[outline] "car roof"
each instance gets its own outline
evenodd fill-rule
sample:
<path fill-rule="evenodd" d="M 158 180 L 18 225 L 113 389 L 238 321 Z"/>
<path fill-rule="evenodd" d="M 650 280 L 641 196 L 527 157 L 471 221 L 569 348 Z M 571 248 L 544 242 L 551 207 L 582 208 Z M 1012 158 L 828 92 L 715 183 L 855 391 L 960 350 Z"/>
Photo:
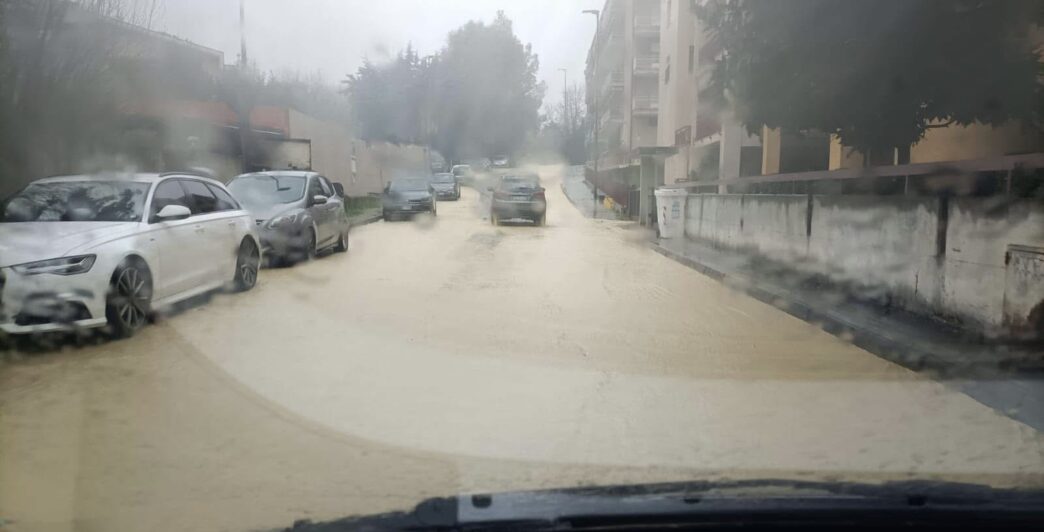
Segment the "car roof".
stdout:
<path fill-rule="evenodd" d="M 123 181 L 153 183 L 158 181 L 162 178 L 160 174 L 148 173 L 117 173 L 104 173 L 85 175 L 70 175 L 49 177 L 36 180 L 32 183 L 52 183 L 69 182 L 92 181 Z"/>
<path fill-rule="evenodd" d="M 242 174 L 236 177 L 256 176 L 260 175 L 278 177 L 302 177 L 315 176 L 320 175 L 316 172 L 312 171 L 288 170 L 280 170 L 276 171 L 272 171 L 254 172 Z"/>
<path fill-rule="evenodd" d="M 153 184 L 169 178 L 190 178 L 221 185 L 221 182 L 212 178 L 188 172 L 151 173 L 112 172 L 108 173 L 56 176 L 36 180 L 31 184 L 42 183 L 52 183 L 94 181 L 100 182 L 123 181 Z"/>

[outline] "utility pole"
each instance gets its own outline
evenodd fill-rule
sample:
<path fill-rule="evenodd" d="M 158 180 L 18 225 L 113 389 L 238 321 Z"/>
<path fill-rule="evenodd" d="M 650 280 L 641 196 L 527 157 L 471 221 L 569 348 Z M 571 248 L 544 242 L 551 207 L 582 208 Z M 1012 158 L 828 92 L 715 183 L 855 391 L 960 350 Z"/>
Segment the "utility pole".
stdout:
<path fill-rule="evenodd" d="M 252 104 L 247 102 L 247 93 L 251 90 L 248 72 L 249 67 L 248 62 L 245 28 L 246 21 L 245 10 L 245 0 L 240 0 L 240 22 L 241 46 L 237 88 L 234 97 L 235 110 L 239 120 L 239 139 L 242 171 L 247 172 L 251 170 L 250 159 L 248 152 L 250 144 L 248 140 L 252 127 L 250 117 Z"/>
<path fill-rule="evenodd" d="M 557 69 L 563 73 L 563 112 L 564 116 L 563 119 L 565 123 L 571 126 L 571 122 L 569 118 L 568 88 L 567 75 L 567 70 L 568 69 L 564 68 Z"/>
<path fill-rule="evenodd" d="M 241 40 L 240 63 L 240 67 L 244 70 L 246 70 L 248 63 L 248 59 L 245 30 L 246 21 L 245 10 L 245 0 L 240 0 L 240 26 Z"/>
<path fill-rule="evenodd" d="M 599 124 L 600 116 L 598 110 L 598 85 L 596 82 L 592 92 L 592 108 L 594 117 L 592 121 L 593 133 L 594 154 L 593 167 L 593 197 L 592 216 L 594 219 L 597 215 L 598 193 L 598 187 L 599 177 L 598 170 L 600 154 L 599 136 Z M 597 80 L 599 74 L 598 69 L 598 57 L 600 53 L 599 33 L 600 27 L 600 14 L 599 10 L 584 10 L 582 14 L 590 14 L 594 15 L 596 24 L 595 29 L 593 52 L 592 69 L 594 73 L 593 79 Z"/>

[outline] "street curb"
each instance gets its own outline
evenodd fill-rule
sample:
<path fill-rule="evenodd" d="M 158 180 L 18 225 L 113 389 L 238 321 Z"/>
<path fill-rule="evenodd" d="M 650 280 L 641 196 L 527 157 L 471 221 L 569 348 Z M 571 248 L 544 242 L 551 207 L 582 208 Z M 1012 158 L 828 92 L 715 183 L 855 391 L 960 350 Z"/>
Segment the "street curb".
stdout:
<path fill-rule="evenodd" d="M 939 356 L 936 352 L 905 342 L 874 329 L 864 327 L 837 314 L 830 309 L 820 310 L 788 291 L 775 289 L 758 282 L 745 275 L 720 270 L 670 250 L 657 243 L 652 243 L 651 247 L 658 253 L 689 267 L 722 283 L 733 279 L 746 294 L 804 321 L 819 324 L 824 331 L 839 337 L 847 334 L 845 340 L 884 359 L 894 362 L 915 371 L 919 371 L 932 367 L 942 368 L 947 366 L 945 358 Z M 782 306 L 777 303 L 782 300 L 788 304 Z M 905 356 L 897 356 L 898 352 L 902 352 Z"/>
<path fill-rule="evenodd" d="M 590 215 L 584 213 L 582 209 L 578 206 L 571 196 L 567 193 L 564 181 L 560 181 L 560 189 L 562 193 L 567 199 L 569 202 L 579 213 L 587 218 L 591 218 Z"/>
<path fill-rule="evenodd" d="M 791 291 L 757 282 L 746 275 L 724 271 L 666 248 L 654 241 L 649 244 L 652 250 L 662 255 L 724 284 L 732 279 L 745 294 L 806 322 L 818 324 L 822 330 L 883 359 L 918 373 L 927 370 L 940 370 L 940 375 L 953 366 L 948 357 L 919 343 L 890 336 L 881 330 L 855 323 L 829 308 L 818 310 Z M 944 385 L 962 393 L 1002 415 L 1023 423 L 1039 431 L 1044 431 L 1044 399 L 1038 391 L 1026 388 L 1024 383 L 999 381 L 999 386 L 942 379 Z M 787 305 L 779 305 L 779 301 L 785 301 Z"/>
<path fill-rule="evenodd" d="M 359 226 L 363 226 L 374 223 L 378 221 L 382 220 L 383 216 L 378 214 L 367 217 L 351 221 L 351 226 L 354 227 Z"/>

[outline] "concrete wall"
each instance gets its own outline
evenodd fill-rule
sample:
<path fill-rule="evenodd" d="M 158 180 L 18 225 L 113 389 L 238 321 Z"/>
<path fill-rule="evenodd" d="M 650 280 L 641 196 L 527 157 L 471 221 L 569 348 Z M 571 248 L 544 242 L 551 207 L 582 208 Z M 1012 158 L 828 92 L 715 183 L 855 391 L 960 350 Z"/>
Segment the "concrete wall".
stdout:
<path fill-rule="evenodd" d="M 380 142 L 368 142 L 353 138 L 343 126 L 318 119 L 291 109 L 289 119 L 290 137 L 298 139 L 307 139 L 311 141 L 312 169 L 343 185 L 348 196 L 360 196 L 380 192 L 388 180 L 402 175 L 428 175 L 430 171 L 429 148 L 413 145 L 398 145 Z"/>
<path fill-rule="evenodd" d="M 289 115 L 289 137 L 296 139 L 307 139 L 311 141 L 311 162 L 313 170 L 322 174 L 332 181 L 343 184 L 347 194 L 352 195 L 351 188 L 351 154 L 352 138 L 345 127 L 338 124 L 323 121 L 290 108 Z"/>
<path fill-rule="evenodd" d="M 346 184 L 346 192 L 353 196 L 358 196 L 380 192 L 388 181 L 397 177 L 430 174 L 430 166 L 429 151 L 426 147 L 413 145 L 398 145 L 381 142 L 368 142 L 357 140 L 353 144 L 353 151 L 356 162 L 356 171 L 352 176 L 351 189 Z"/>
<path fill-rule="evenodd" d="M 823 275 L 851 287 L 855 295 L 941 317 L 989 335 L 1006 335 L 1041 327 L 1044 310 L 1044 202 L 998 198 L 959 198 L 947 200 L 931 197 L 692 194 L 687 200 L 685 236 L 728 249 L 740 249 L 784 262 L 807 273 Z"/>
<path fill-rule="evenodd" d="M 941 302 L 945 308 L 961 309 L 960 314 L 993 326 L 1001 326 L 1005 321 L 1017 322 L 1021 316 L 1004 317 L 1005 290 L 1006 278 L 1011 273 L 1006 262 L 1007 254 L 1011 245 L 1039 248 L 1044 252 L 1044 203 L 1028 201 L 1011 203 L 995 199 L 960 198 L 951 201 L 946 242 L 946 257 L 942 273 Z M 1040 291 L 1044 284 L 1044 276 L 1037 279 L 1035 297 L 1040 297 Z M 1007 293 L 1008 297 L 1030 296 L 1034 293 Z"/>
<path fill-rule="evenodd" d="M 908 308 L 929 307 L 937 302 L 936 265 L 936 247 L 939 212 L 939 199 L 923 197 L 834 196 L 815 196 L 812 202 L 811 230 L 807 257 L 811 263 L 819 266 L 818 270 L 840 281 L 850 283 L 862 290 L 867 297 L 886 296 Z"/>

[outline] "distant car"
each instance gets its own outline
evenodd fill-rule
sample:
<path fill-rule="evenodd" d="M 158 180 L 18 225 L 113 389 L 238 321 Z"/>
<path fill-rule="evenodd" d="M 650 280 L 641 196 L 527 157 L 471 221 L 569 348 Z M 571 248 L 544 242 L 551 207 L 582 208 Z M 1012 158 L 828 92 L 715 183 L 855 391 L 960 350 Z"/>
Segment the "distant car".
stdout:
<path fill-rule="evenodd" d="M 511 167 L 511 162 L 509 158 L 505 157 L 498 157 L 492 159 L 491 163 L 491 167 L 495 169 L 502 169 Z"/>
<path fill-rule="evenodd" d="M 382 214 L 385 221 L 426 213 L 437 216 L 437 202 L 432 185 L 427 178 L 404 178 L 393 180 L 386 186 L 382 195 Z"/>
<path fill-rule="evenodd" d="M 544 188 L 540 185 L 538 176 L 533 174 L 527 175 L 506 175 L 501 178 L 496 186 L 488 189 L 492 193 L 490 217 L 492 225 L 499 225 L 502 221 L 521 218 L 530 220 L 541 226 L 546 223 L 547 202 Z"/>
<path fill-rule="evenodd" d="M 0 235 L 0 328 L 9 335 L 107 326 L 114 337 L 129 337 L 145 326 L 153 312 L 190 297 L 228 285 L 242 291 L 255 286 L 262 256 L 258 235 L 252 218 L 219 181 L 188 174 L 134 174 L 57 177 L 35 181 L 3 203 Z"/>
<path fill-rule="evenodd" d="M 439 173 L 433 175 L 431 179 L 431 186 L 438 200 L 446 199 L 451 200 L 459 200 L 461 196 L 461 189 L 459 181 L 453 173 Z"/>
<path fill-rule="evenodd" d="M 343 189 L 317 173 L 300 171 L 271 171 L 240 175 L 229 182 L 228 187 L 237 200 L 251 212 L 259 231 L 263 249 L 271 264 L 292 264 L 314 258 L 320 251 L 331 249 L 336 252 L 347 252 L 350 226 L 344 206 Z"/>
<path fill-rule="evenodd" d="M 476 177 L 472 165 L 463 164 L 461 165 L 456 165 L 452 167 L 451 172 L 456 178 L 457 176 L 459 182 L 468 182 Z"/>

